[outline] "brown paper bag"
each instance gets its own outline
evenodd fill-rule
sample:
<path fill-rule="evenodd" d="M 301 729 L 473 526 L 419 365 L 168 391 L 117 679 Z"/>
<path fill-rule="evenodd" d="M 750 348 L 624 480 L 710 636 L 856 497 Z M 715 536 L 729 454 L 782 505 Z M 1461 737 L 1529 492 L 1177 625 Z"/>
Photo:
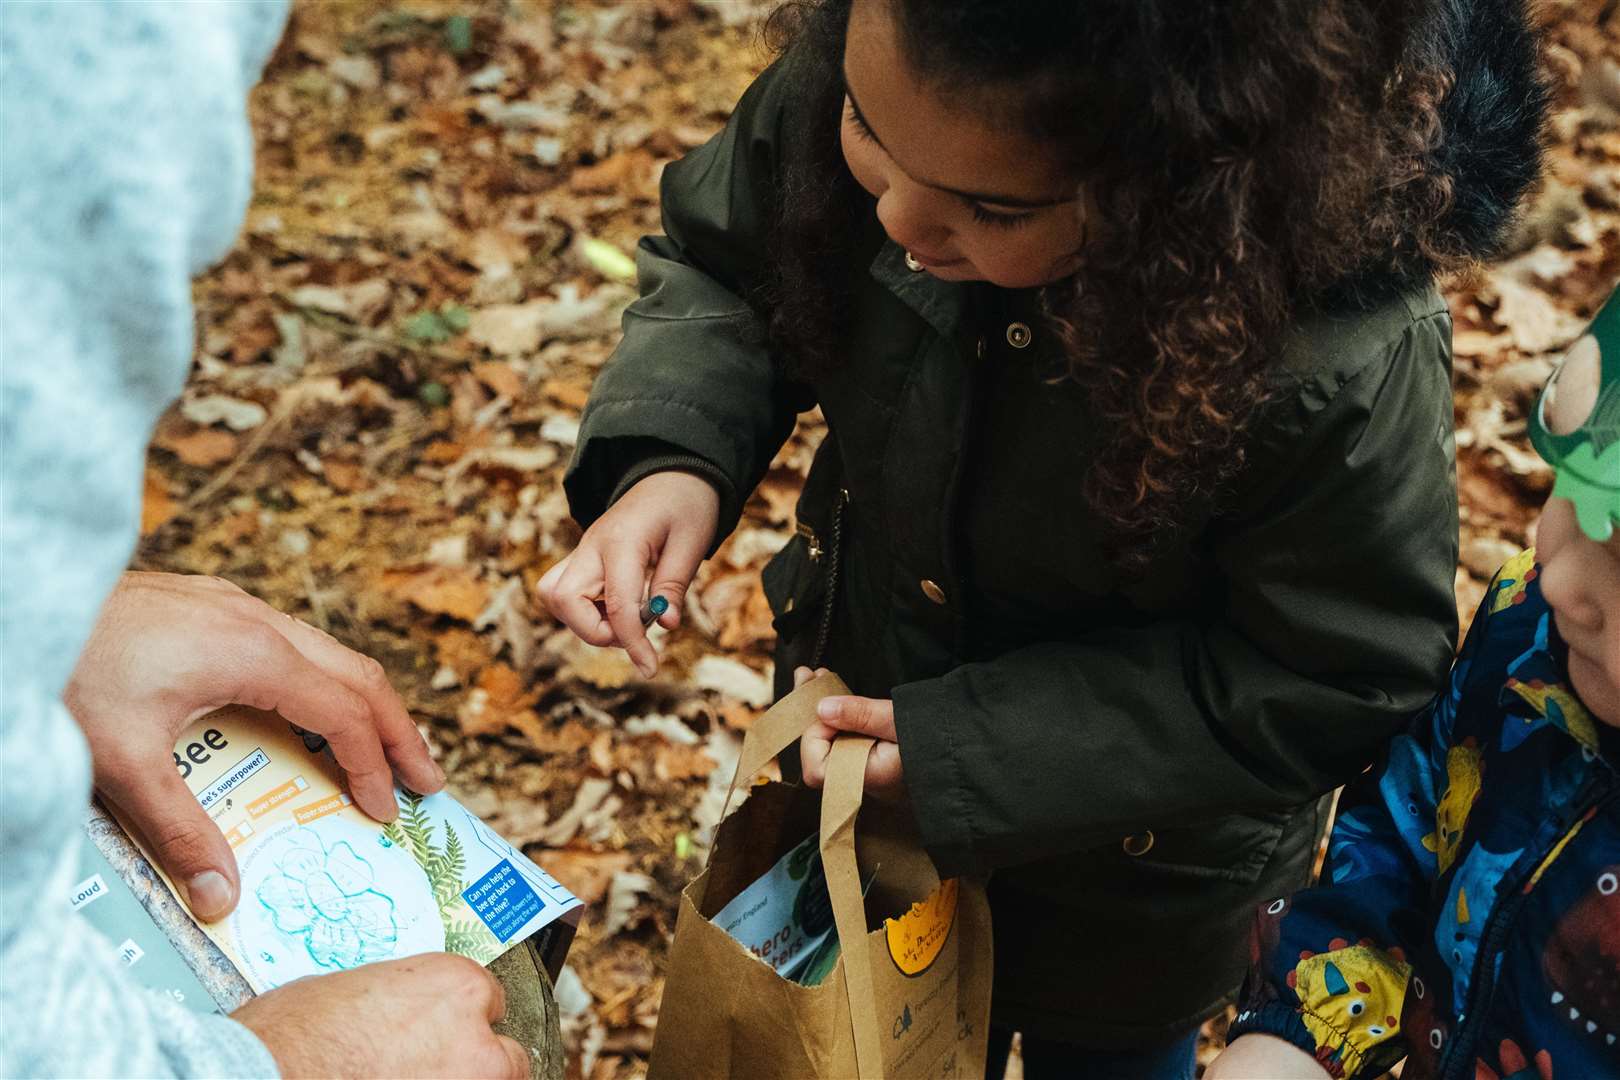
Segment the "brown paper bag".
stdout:
<path fill-rule="evenodd" d="M 982 885 L 962 878 L 940 882 L 909 823 L 909 810 L 863 803 L 865 761 L 874 743 L 870 738 L 843 737 L 835 741 L 819 806 L 816 791 L 781 783 L 762 784 L 718 828 L 707 869 L 684 889 L 649 1070 L 650 1080 L 693 1080 L 706 1077 L 891 1080 L 918 1077 L 983 1077 L 992 974 L 991 915 Z M 822 858 L 842 952 L 825 981 L 811 988 L 788 981 L 710 920 L 722 907 L 819 826 Z M 821 697 L 849 692 L 836 676 L 825 675 L 800 688 L 760 718 L 747 734 L 728 798 L 808 727 Z M 863 901 L 861 884 L 874 874 L 872 890 Z M 871 917 L 884 920 L 869 932 Z"/>

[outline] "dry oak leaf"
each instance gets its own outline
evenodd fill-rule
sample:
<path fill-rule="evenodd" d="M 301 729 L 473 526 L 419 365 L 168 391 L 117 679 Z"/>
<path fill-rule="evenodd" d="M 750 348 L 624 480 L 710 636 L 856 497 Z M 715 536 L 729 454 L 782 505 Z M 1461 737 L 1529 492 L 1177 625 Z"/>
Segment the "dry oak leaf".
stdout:
<path fill-rule="evenodd" d="M 387 307 L 392 296 L 392 285 L 384 278 L 373 278 L 343 286 L 308 285 L 292 290 L 287 299 L 293 304 L 341 317 L 357 323 L 369 323 Z"/>
<path fill-rule="evenodd" d="M 523 680 L 515 670 L 503 663 L 493 663 L 483 669 L 476 684 L 488 694 L 491 706 L 503 711 L 531 707 L 538 698 L 538 692 L 526 692 Z"/>
<path fill-rule="evenodd" d="M 161 474 L 149 465 L 145 470 L 140 532 L 144 536 L 149 534 L 174 517 L 180 511 L 180 505 L 171 495 Z"/>
<path fill-rule="evenodd" d="M 526 263 L 529 257 L 527 243 L 523 238 L 503 229 L 491 227 L 482 229 L 472 235 L 467 245 L 466 260 L 485 274 L 509 273 L 516 267 Z"/>
<path fill-rule="evenodd" d="M 547 313 L 551 305 L 548 301 L 536 300 L 521 304 L 501 304 L 488 306 L 472 313 L 467 333 L 468 339 L 497 355 L 519 355 L 533 352 L 538 348 L 543 338 Z"/>
<path fill-rule="evenodd" d="M 608 690 L 619 689 L 641 678 L 623 651 L 617 648 L 597 648 L 584 643 L 570 631 L 559 628 L 544 641 L 543 650 L 559 667 L 557 678 L 561 681 L 577 681 Z"/>
<path fill-rule="evenodd" d="M 334 489 L 343 493 L 352 493 L 360 490 L 367 486 L 365 472 L 361 465 L 354 462 L 339 460 L 327 460 L 323 462 L 325 478 Z"/>
<path fill-rule="evenodd" d="M 571 719 L 559 725 L 551 725 L 541 721 L 534 731 L 524 730 L 530 742 L 538 752 L 549 755 L 572 755 L 590 746 L 595 738 L 595 731 L 579 721 Z"/>
<path fill-rule="evenodd" d="M 594 165 L 577 168 L 569 175 L 569 188 L 576 193 L 614 193 L 626 188 L 632 180 L 644 178 L 652 170 L 653 156 L 645 150 L 635 149 L 614 154 Z"/>
<path fill-rule="evenodd" d="M 535 861 L 585 904 L 595 904 L 604 897 L 615 875 L 629 869 L 633 860 L 628 852 L 594 852 L 566 849 L 539 852 Z"/>
<path fill-rule="evenodd" d="M 562 847 L 572 840 L 586 822 L 605 806 L 618 801 L 610 798 L 614 785 L 613 781 L 600 778 L 585 778 L 577 790 L 574 801 L 567 811 L 547 829 L 541 840 L 552 847 Z"/>
<path fill-rule="evenodd" d="M 584 409 L 588 399 L 590 388 L 590 380 L 571 380 L 560 378 L 551 378 L 542 384 L 541 390 L 544 395 L 562 406 L 576 411 Z"/>
<path fill-rule="evenodd" d="M 656 751 L 654 761 L 654 775 L 666 782 L 705 778 L 714 770 L 716 763 L 702 748 L 696 747 L 661 744 Z"/>
<path fill-rule="evenodd" d="M 1563 349 L 1585 329 L 1585 321 L 1558 308 L 1545 293 L 1504 274 L 1498 274 L 1486 291 L 1494 292 L 1497 299 L 1495 321 L 1510 333 L 1515 345 L 1524 353 L 1537 354 Z"/>
<path fill-rule="evenodd" d="M 692 684 L 702 689 L 714 691 L 760 709 L 770 704 L 773 696 L 771 675 L 758 672 L 740 661 L 720 655 L 705 655 L 693 666 L 690 678 Z"/>
<path fill-rule="evenodd" d="M 185 434 L 161 433 L 153 440 L 155 445 L 174 454 L 183 464 L 206 468 L 222 464 L 234 458 L 238 448 L 238 440 L 234 434 L 211 427 L 195 428 Z"/>
<path fill-rule="evenodd" d="M 433 643 L 435 660 L 439 665 L 451 668 L 464 681 L 491 663 L 492 658 L 489 647 L 481 636 L 463 627 L 453 626 L 435 635 Z"/>
<path fill-rule="evenodd" d="M 523 395 L 524 383 L 521 373 L 511 364 L 497 361 L 475 363 L 472 367 L 473 375 L 494 393 L 515 400 Z"/>
<path fill-rule="evenodd" d="M 210 394 L 187 398 L 180 403 L 180 414 L 195 424 L 204 427 L 221 422 L 235 432 L 247 431 L 265 422 L 268 418 L 268 411 L 257 402 L 235 398 L 219 394 Z"/>
<path fill-rule="evenodd" d="M 405 570 L 387 570 L 382 572 L 380 583 L 383 590 L 430 614 L 443 614 L 471 624 L 488 604 L 491 593 L 490 586 L 478 579 L 474 572 L 466 568 L 444 567 L 430 567 Z"/>
<path fill-rule="evenodd" d="M 539 745 L 551 734 L 532 708 L 539 695 L 539 691 L 526 691 L 522 678 L 506 664 L 495 663 L 480 672 L 477 684 L 469 693 L 457 713 L 457 720 L 464 734 L 471 735 L 501 734 L 510 729 L 520 732 L 532 743 Z"/>

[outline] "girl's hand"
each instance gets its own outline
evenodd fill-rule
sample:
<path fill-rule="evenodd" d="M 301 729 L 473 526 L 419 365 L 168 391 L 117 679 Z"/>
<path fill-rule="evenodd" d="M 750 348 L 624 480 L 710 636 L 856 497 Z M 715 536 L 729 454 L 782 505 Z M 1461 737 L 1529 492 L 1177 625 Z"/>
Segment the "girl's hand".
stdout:
<path fill-rule="evenodd" d="M 650 679 L 657 673 L 658 659 L 639 617 L 642 603 L 651 596 L 662 595 L 670 604 L 658 622 L 669 630 L 679 625 L 684 595 L 717 530 L 720 499 L 711 483 L 689 472 L 658 472 L 639 481 L 586 531 L 577 549 L 549 570 L 539 581 L 538 593 L 546 608 L 584 641 L 597 647 L 622 646 L 643 676 Z"/>
<path fill-rule="evenodd" d="M 818 719 L 801 738 L 801 760 L 805 782 L 812 788 L 822 787 L 833 739 L 843 732 L 869 736 L 879 740 L 867 760 L 864 786 L 868 792 L 881 798 L 899 798 L 904 796 L 904 782 L 895 726 L 892 701 L 853 696 L 836 696 L 823 699 L 817 706 Z M 819 673 L 800 666 L 795 672 L 795 686 L 799 686 Z"/>

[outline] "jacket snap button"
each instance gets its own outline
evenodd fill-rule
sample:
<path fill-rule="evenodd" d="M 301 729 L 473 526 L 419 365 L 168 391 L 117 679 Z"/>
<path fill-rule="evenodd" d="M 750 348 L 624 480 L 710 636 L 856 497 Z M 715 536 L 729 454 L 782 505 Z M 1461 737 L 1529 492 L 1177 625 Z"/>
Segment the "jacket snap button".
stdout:
<path fill-rule="evenodd" d="M 1122 846 L 1125 853 L 1133 857 L 1143 855 L 1153 847 L 1155 839 L 1151 830 L 1146 830 L 1140 833 L 1123 837 Z"/>
<path fill-rule="evenodd" d="M 1012 322 L 1006 329 L 1006 339 L 1009 345 L 1016 349 L 1022 349 L 1028 346 L 1032 339 L 1032 332 L 1029 326 L 1021 322 Z"/>
<path fill-rule="evenodd" d="M 941 605 L 946 604 L 946 596 L 942 588 L 934 580 L 924 579 L 919 584 L 920 589 L 929 600 L 936 604 Z"/>

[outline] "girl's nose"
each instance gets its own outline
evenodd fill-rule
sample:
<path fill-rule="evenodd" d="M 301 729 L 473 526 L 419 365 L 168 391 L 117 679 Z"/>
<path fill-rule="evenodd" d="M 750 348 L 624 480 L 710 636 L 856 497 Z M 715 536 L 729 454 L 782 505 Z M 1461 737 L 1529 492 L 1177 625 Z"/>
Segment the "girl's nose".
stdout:
<path fill-rule="evenodd" d="M 937 251 L 943 247 L 948 230 L 940 225 L 936 209 L 927 193 L 917 185 L 902 180 L 891 184 L 878 200 L 877 215 L 887 235 L 898 245 L 906 250 Z"/>

